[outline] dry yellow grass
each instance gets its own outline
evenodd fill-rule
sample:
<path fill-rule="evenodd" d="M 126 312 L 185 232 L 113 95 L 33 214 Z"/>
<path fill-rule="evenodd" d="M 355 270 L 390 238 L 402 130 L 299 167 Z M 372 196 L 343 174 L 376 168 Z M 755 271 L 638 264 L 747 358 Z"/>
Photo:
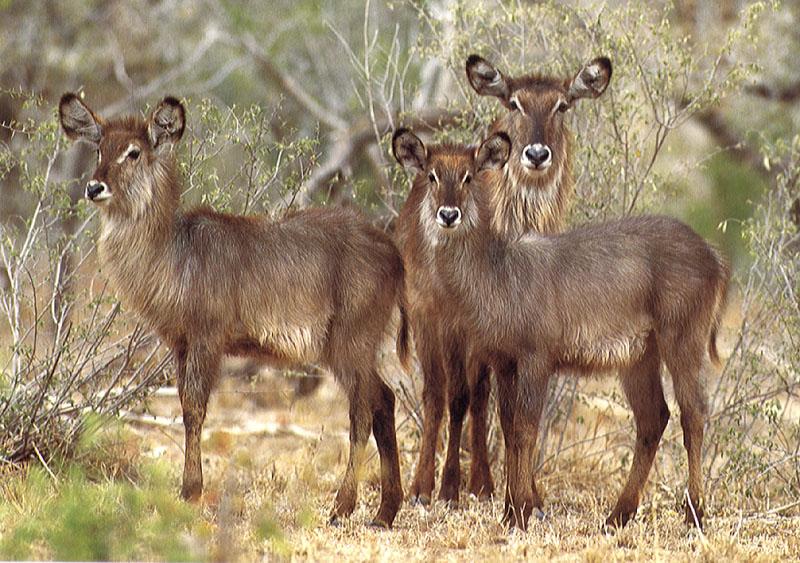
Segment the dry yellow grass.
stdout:
<path fill-rule="evenodd" d="M 234 378 L 224 379 L 213 396 L 204 432 L 203 449 L 206 490 L 203 507 L 210 556 L 219 560 L 274 558 L 329 560 L 506 560 L 510 559 L 659 560 L 785 560 L 800 557 L 800 517 L 781 514 L 746 516 L 726 507 L 726 499 L 713 499 L 704 535 L 687 529 L 677 508 L 683 484 L 663 477 L 673 474 L 670 451 L 660 451 L 637 518 L 617 535 L 604 535 L 599 529 L 625 477 L 624 464 L 619 461 L 619 452 L 629 451 L 632 440 L 630 421 L 618 419 L 625 413 L 602 401 L 588 401 L 581 413 L 586 421 L 601 420 L 595 427 L 623 428 L 611 440 L 598 438 L 559 456 L 555 463 L 547 463 L 539 478 L 546 502 L 546 521 L 532 524 L 529 533 L 508 532 L 499 524 L 502 498 L 489 503 L 465 498 L 456 510 L 437 503 L 430 510 L 404 505 L 391 531 L 377 531 L 365 527 L 378 503 L 378 468 L 374 445 L 365 470 L 357 512 L 340 528 L 331 528 L 325 523 L 347 456 L 347 432 L 346 399 L 329 379 L 313 397 L 293 402 L 288 384 L 279 377 L 265 376 L 257 384 Z M 182 428 L 178 419 L 171 425 L 134 424 L 144 454 L 167 459 L 174 468 L 176 495 L 182 462 Z M 402 472 L 406 486 L 416 458 L 417 442 L 401 413 L 399 426 Z M 164 417 L 180 416 L 177 397 L 161 397 L 151 401 L 151 412 Z M 256 532 L 261 522 L 275 522 L 282 530 L 282 539 L 264 539 Z M 495 483 L 502 485 L 502 464 L 494 463 Z M 680 432 L 675 415 L 666 433 Z M 613 379 L 595 385 L 614 387 Z M 465 453 L 461 471 L 466 469 L 469 457 Z"/>

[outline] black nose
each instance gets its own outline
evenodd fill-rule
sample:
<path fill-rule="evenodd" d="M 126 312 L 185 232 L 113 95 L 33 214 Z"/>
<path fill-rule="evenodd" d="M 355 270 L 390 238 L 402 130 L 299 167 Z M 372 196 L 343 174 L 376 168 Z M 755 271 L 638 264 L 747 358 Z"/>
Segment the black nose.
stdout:
<path fill-rule="evenodd" d="M 440 207 L 438 211 L 438 216 L 441 223 L 449 227 L 453 225 L 460 217 L 461 213 L 458 208 L 450 207 Z"/>
<path fill-rule="evenodd" d="M 525 155 L 528 161 L 530 161 L 534 166 L 538 166 L 547 161 L 551 156 L 551 152 L 548 146 L 536 143 L 538 144 L 530 145 L 525 149 Z"/>
<path fill-rule="evenodd" d="M 104 183 L 94 181 L 90 181 L 86 187 L 86 195 L 90 200 L 94 200 L 98 195 L 104 191 L 105 187 Z"/>

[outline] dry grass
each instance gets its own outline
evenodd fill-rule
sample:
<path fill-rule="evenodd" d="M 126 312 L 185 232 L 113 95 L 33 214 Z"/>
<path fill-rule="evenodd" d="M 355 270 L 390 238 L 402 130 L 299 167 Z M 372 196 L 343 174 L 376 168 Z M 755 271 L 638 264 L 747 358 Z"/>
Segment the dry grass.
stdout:
<path fill-rule="evenodd" d="M 678 506 L 684 482 L 670 478 L 675 472 L 672 459 L 681 455 L 680 449 L 668 446 L 660 451 L 636 520 L 617 535 L 604 535 L 599 529 L 625 478 L 625 461 L 620 461 L 620 451 L 631 453 L 630 421 L 618 419 L 621 412 L 608 402 L 588 401 L 581 409 L 586 425 L 595 420 L 592 432 L 601 436 L 572 449 L 546 464 L 539 477 L 546 504 L 547 520 L 533 525 L 528 533 L 508 532 L 499 524 L 502 499 L 484 503 L 462 497 L 462 506 L 453 510 L 438 502 L 430 510 L 404 505 L 391 531 L 375 531 L 364 526 L 378 506 L 378 467 L 374 444 L 365 470 L 357 512 L 341 528 L 331 528 L 325 523 L 347 455 L 346 399 L 329 379 L 313 397 L 293 402 L 289 385 L 282 378 L 267 375 L 255 383 L 227 377 L 212 398 L 204 432 L 203 449 L 206 489 L 201 510 L 207 522 L 209 556 L 223 560 L 284 556 L 293 559 L 420 560 L 462 560 L 551 559 L 624 560 L 638 559 L 783 560 L 800 556 L 800 517 L 783 514 L 745 516 L 725 507 L 736 505 L 735 499 L 712 498 L 704 535 L 686 529 Z M 182 463 L 182 428 L 178 419 L 171 425 L 134 424 L 144 455 L 164 458 L 173 466 L 176 492 Z M 417 440 L 410 423 L 400 415 L 399 434 L 404 485 L 408 484 L 416 457 Z M 150 412 L 164 417 L 179 417 L 177 397 L 162 396 L 151 400 Z M 679 441 L 679 427 L 675 415 L 666 433 Z M 494 463 L 495 483 L 502 484 L 502 464 Z M 594 382 L 598 389 L 614 389 L 614 381 Z M 277 538 L 267 533 L 276 524 L 283 531 Z M 586 427 L 567 430 L 585 436 Z M 468 454 L 464 454 L 462 472 L 467 468 Z"/>

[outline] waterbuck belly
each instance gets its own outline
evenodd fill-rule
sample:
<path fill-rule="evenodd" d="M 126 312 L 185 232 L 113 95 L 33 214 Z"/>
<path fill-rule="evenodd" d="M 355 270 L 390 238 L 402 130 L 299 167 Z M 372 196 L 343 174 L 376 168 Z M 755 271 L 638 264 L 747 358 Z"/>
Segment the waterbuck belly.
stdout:
<path fill-rule="evenodd" d="M 256 333 L 259 344 L 269 350 L 271 354 L 285 361 L 301 363 L 317 361 L 321 356 L 323 351 L 326 333 L 324 328 L 305 325 L 279 324 L 261 327 L 261 330 Z"/>
<path fill-rule="evenodd" d="M 561 361 L 563 365 L 596 370 L 611 369 L 629 365 L 642 358 L 644 354 L 649 330 L 643 329 L 639 331 L 590 338 L 577 336 L 564 351 Z"/>

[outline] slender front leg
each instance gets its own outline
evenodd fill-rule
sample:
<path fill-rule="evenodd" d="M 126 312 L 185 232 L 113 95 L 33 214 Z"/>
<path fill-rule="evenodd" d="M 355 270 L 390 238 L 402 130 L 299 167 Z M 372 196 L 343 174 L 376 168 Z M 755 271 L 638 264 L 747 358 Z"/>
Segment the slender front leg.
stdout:
<path fill-rule="evenodd" d="M 469 400 L 469 395 L 464 364 L 466 352 L 465 348 L 454 338 L 446 338 L 445 343 L 446 356 L 445 367 L 447 375 L 447 383 L 449 406 L 449 425 L 447 451 L 443 472 L 441 487 L 439 493 L 439 499 L 454 505 L 458 504 L 460 483 L 460 450 L 463 425 Z"/>
<path fill-rule="evenodd" d="M 543 503 L 536 486 L 534 470 L 534 457 L 540 421 L 546 397 L 547 385 L 552 369 L 534 358 L 530 357 L 519 363 L 519 371 L 514 418 L 516 469 L 516 475 L 509 478 L 511 512 L 513 516 L 510 520 L 511 525 L 526 531 L 530 514 L 535 513 L 538 519 L 543 518 Z"/>
<path fill-rule="evenodd" d="M 185 500 L 198 501 L 202 493 L 203 484 L 200 440 L 210 392 L 217 377 L 221 355 L 220 348 L 202 343 L 189 343 L 186 347 L 178 346 L 175 353 L 178 371 L 177 380 L 179 397 L 181 402 L 185 435 L 185 459 L 181 495 Z"/>
<path fill-rule="evenodd" d="M 517 463 L 514 422 L 514 409 L 516 404 L 517 386 L 515 361 L 503 360 L 494 363 L 498 394 L 498 409 L 501 427 L 503 433 L 505 454 L 505 467 L 506 479 L 504 491 L 504 507 L 502 519 L 503 523 L 510 523 L 512 515 L 512 507 L 510 487 L 511 479 L 517 475 Z"/>
<path fill-rule="evenodd" d="M 423 429 L 418 462 L 409 492 L 409 500 L 413 503 L 430 504 L 434 487 L 436 448 L 444 409 L 446 382 L 446 378 L 443 368 L 441 342 L 439 337 L 437 324 L 431 319 L 424 319 L 414 323 L 413 331 L 417 353 L 423 374 Z"/>
<path fill-rule="evenodd" d="M 489 499 L 495 490 L 491 474 L 488 453 L 488 439 L 487 408 L 491 384 L 488 367 L 484 362 L 470 361 L 468 367 L 470 393 L 469 408 L 471 423 L 470 441 L 471 445 L 471 463 L 469 485 L 469 492 L 480 499 Z"/>

